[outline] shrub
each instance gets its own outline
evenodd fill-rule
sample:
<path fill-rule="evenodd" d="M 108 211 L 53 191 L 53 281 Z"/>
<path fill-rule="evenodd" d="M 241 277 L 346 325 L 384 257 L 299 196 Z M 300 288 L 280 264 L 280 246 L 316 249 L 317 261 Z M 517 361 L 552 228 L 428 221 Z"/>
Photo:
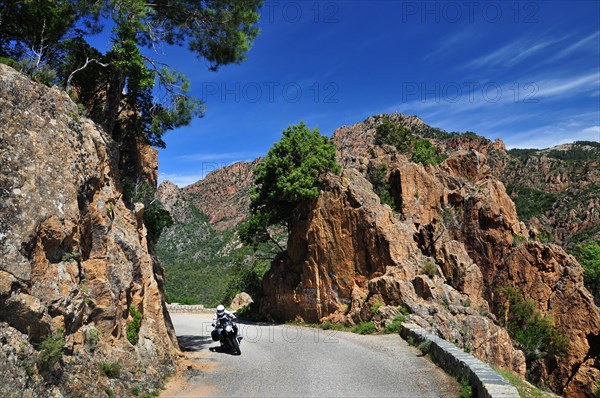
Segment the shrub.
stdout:
<path fill-rule="evenodd" d="M 517 247 L 521 245 L 523 243 L 527 241 L 527 238 L 519 234 L 513 234 L 513 241 L 512 245 L 513 247 Z"/>
<path fill-rule="evenodd" d="M 586 287 L 594 297 L 596 304 L 600 306 L 600 244 L 596 241 L 592 240 L 584 244 L 578 244 L 573 252 L 574 255 L 584 269 L 584 282 Z"/>
<path fill-rule="evenodd" d="M 133 305 L 131 305 L 129 310 L 131 316 L 133 320 L 127 324 L 126 333 L 128 341 L 133 345 L 137 344 L 138 340 L 138 336 L 141 325 L 141 314 L 137 308 Z"/>
<path fill-rule="evenodd" d="M 65 341 L 62 330 L 59 330 L 57 335 L 47 335 L 41 342 L 39 348 L 39 352 L 36 363 L 41 370 L 49 370 L 62 358 Z"/>
<path fill-rule="evenodd" d="M 116 378 L 119 376 L 121 369 L 121 365 L 117 363 L 109 362 L 101 362 L 100 366 L 102 371 L 107 377 L 112 378 Z"/>
<path fill-rule="evenodd" d="M 400 314 L 405 315 L 405 316 L 410 314 L 410 310 L 407 308 L 403 306 L 398 306 L 398 308 L 397 308 L 400 313 Z"/>
<path fill-rule="evenodd" d="M 407 153 L 412 151 L 414 144 L 414 138 L 411 132 L 404 126 L 399 123 L 393 122 L 387 116 L 383 118 L 381 123 L 376 127 L 375 138 L 375 142 L 377 145 L 381 145 L 385 144 L 394 146 L 400 153 Z"/>
<path fill-rule="evenodd" d="M 379 197 L 382 203 L 389 205 L 393 210 L 398 210 L 396 203 L 391 193 L 391 186 L 387 178 L 387 165 L 383 163 L 376 166 L 371 166 L 372 164 L 369 165 L 369 168 L 367 173 L 367 177 L 373 186 L 373 190 Z"/>
<path fill-rule="evenodd" d="M 398 314 L 400 315 L 395 316 L 391 323 L 386 326 L 383 330 L 383 333 L 388 334 L 395 333 L 399 333 L 401 330 L 401 325 L 405 320 L 406 322 L 406 317 L 402 314 Z"/>
<path fill-rule="evenodd" d="M 430 340 L 426 340 L 422 342 L 416 347 L 425 355 L 428 354 L 430 351 L 431 346 L 431 342 Z"/>
<path fill-rule="evenodd" d="M 441 163 L 445 158 L 441 156 L 437 156 L 437 148 L 433 146 L 429 140 L 424 139 L 424 140 L 417 141 L 414 145 L 414 153 L 412 154 L 411 161 L 416 163 L 420 163 L 425 166 L 431 164 L 435 165 Z"/>
<path fill-rule="evenodd" d="M 362 335 L 369 334 L 376 332 L 376 328 L 374 324 L 371 322 L 361 322 L 352 329 L 352 332 L 357 333 Z"/>
<path fill-rule="evenodd" d="M 432 260 L 428 259 L 426 259 L 423 264 L 420 270 L 421 274 L 425 274 L 431 278 L 438 274 L 438 270 L 436 264 Z"/>
<path fill-rule="evenodd" d="M 459 398 L 471 398 L 474 396 L 472 387 L 470 385 L 467 379 L 463 378 L 460 380 L 461 388 L 458 397 Z"/>
<path fill-rule="evenodd" d="M 503 318 L 507 320 L 504 326 L 513 340 L 517 343 L 517 345 L 524 353 L 528 362 L 564 354 L 568 348 L 568 341 L 567 337 L 554 327 L 554 320 L 550 317 L 543 317 L 535 308 L 535 303 L 529 300 L 525 300 L 521 291 L 516 288 L 509 286 L 500 289 L 501 296 L 505 296 L 503 302 L 500 307 L 506 309 Z"/>
<path fill-rule="evenodd" d="M 371 307 L 371 311 L 374 315 L 378 310 L 378 309 L 384 304 L 380 301 L 378 301 L 372 306 Z"/>

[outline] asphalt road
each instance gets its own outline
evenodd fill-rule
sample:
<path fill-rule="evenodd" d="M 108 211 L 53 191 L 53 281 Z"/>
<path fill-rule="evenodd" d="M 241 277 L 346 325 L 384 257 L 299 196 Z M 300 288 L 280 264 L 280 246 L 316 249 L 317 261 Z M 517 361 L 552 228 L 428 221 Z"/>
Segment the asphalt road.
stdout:
<path fill-rule="evenodd" d="M 365 336 L 344 332 L 330 331 L 286 325 L 269 325 L 241 324 L 240 328 L 243 338 L 240 357 L 219 350 L 219 345 L 210 338 L 211 314 L 186 315 L 173 313 L 172 318 L 182 350 L 195 355 L 197 360 L 213 365 L 189 379 L 186 389 L 170 396 L 183 398 L 206 396 L 227 397 L 457 397 L 459 384 L 426 358 L 419 355 L 420 351 L 409 345 L 397 335 L 381 335 Z"/>

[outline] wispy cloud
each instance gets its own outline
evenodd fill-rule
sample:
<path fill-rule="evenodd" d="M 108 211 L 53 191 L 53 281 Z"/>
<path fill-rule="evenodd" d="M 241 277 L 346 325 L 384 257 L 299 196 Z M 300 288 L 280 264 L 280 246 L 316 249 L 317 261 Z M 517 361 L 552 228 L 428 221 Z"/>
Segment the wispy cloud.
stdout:
<path fill-rule="evenodd" d="M 538 92 L 534 94 L 537 97 L 548 97 L 563 96 L 566 94 L 574 95 L 584 91 L 596 91 L 598 86 L 600 85 L 600 72 L 596 71 L 584 74 L 567 78 L 557 79 L 542 80 L 536 83 L 539 88 Z"/>
<path fill-rule="evenodd" d="M 159 173 L 158 182 L 159 184 L 164 181 L 167 180 L 172 182 L 180 188 L 181 188 L 194 183 L 204 178 L 208 172 L 204 173 L 198 174 L 191 174 L 183 175 L 185 174 L 163 173 Z"/>
<path fill-rule="evenodd" d="M 565 48 L 549 59 L 550 61 L 554 61 L 571 55 L 579 50 L 583 49 L 588 48 L 593 51 L 597 54 L 599 49 L 598 44 L 600 34 L 600 30 L 596 32 L 591 34 Z"/>
<path fill-rule="evenodd" d="M 538 41 L 534 41 L 522 39 L 516 40 L 494 51 L 463 64 L 463 68 L 470 69 L 474 68 L 493 67 L 501 65 L 509 67 L 514 66 L 537 53 L 541 52 L 548 47 L 557 43 L 565 39 L 567 37 L 562 37 Z"/>
<path fill-rule="evenodd" d="M 252 160 L 261 155 L 254 152 L 222 152 L 220 153 L 199 153 L 183 155 L 177 157 L 176 159 L 179 160 L 194 162 L 206 162 L 229 161 L 235 161 Z"/>
<path fill-rule="evenodd" d="M 586 127 L 575 120 L 571 120 L 566 122 L 555 125 L 546 125 L 512 134 L 504 139 L 507 148 L 547 148 L 562 144 L 578 141 L 595 141 L 600 142 L 600 126 L 596 125 Z"/>

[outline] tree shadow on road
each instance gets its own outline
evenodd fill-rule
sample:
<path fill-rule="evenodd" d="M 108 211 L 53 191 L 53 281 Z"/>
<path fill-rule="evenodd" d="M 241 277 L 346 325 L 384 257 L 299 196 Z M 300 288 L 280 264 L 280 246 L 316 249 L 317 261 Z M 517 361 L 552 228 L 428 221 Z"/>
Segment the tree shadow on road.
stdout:
<path fill-rule="evenodd" d="M 200 351 L 208 344 L 212 342 L 212 340 L 209 336 L 187 335 L 182 336 L 177 336 L 178 342 L 180 347 L 182 351 L 186 352 L 193 351 Z"/>

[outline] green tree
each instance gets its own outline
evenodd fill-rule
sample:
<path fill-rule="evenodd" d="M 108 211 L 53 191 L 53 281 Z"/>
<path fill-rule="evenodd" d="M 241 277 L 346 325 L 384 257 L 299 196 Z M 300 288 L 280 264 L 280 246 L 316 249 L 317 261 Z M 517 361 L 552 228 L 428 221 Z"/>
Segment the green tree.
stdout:
<path fill-rule="evenodd" d="M 528 365 L 532 362 L 539 359 L 544 359 L 564 354 L 568 348 L 568 338 L 555 327 L 553 318 L 543 316 L 536 310 L 534 301 L 529 300 L 525 300 L 521 291 L 514 287 L 510 286 L 506 286 L 499 290 L 502 301 L 503 317 L 506 321 L 504 325 L 512 339 L 516 342 L 518 347 L 524 352 Z"/>
<path fill-rule="evenodd" d="M 202 102 L 188 95 L 189 83 L 185 76 L 146 54 L 164 45 L 186 46 L 193 55 L 209 62 L 211 70 L 216 70 L 222 65 L 241 62 L 258 32 L 257 23 L 262 0 L 207 0 L 200 2 L 193 0 L 112 0 L 100 1 L 78 0 L 25 0 L 0 3 L 0 56 L 33 62 L 34 69 L 49 65 L 59 73 L 46 79 L 74 89 L 90 111 L 88 101 L 92 100 L 95 106 L 89 114 L 121 143 L 132 136 L 145 138 L 152 145 L 164 147 L 162 136 L 166 131 L 187 124 L 195 117 L 202 116 L 204 108 Z M 83 36 L 103 31 L 106 20 L 111 22 L 111 47 L 106 54 L 101 54 L 86 43 Z M 100 95 L 89 94 L 100 90 Z M 118 126 L 125 119 L 126 125 Z"/>
<path fill-rule="evenodd" d="M 404 153 L 412 152 L 414 145 L 414 137 L 410 130 L 399 123 L 391 121 L 389 117 L 385 116 L 376 128 L 375 137 L 375 143 L 378 145 L 388 144 L 394 146 L 399 152 Z"/>
<path fill-rule="evenodd" d="M 253 190 L 250 208 L 252 214 L 239 230 L 240 237 L 244 243 L 253 245 L 272 239 L 267 229 L 271 225 L 285 225 L 289 231 L 296 217 L 296 209 L 301 202 L 312 200 L 318 197 L 319 191 L 322 187 L 322 175 L 329 171 L 338 173 L 342 170 L 337 163 L 335 146 L 327 137 L 320 135 L 318 129 L 310 130 L 302 121 L 299 125 L 291 126 L 284 131 L 281 140 L 273 145 L 267 155 L 257 167 L 255 173 L 255 181 L 257 188 Z"/>
<path fill-rule="evenodd" d="M 596 240 L 591 240 L 585 243 L 579 244 L 575 247 L 574 254 L 577 259 L 584 269 L 584 282 L 587 289 L 593 294 L 596 304 L 600 306 L 600 245 Z"/>
<path fill-rule="evenodd" d="M 437 148 L 433 146 L 429 140 L 424 139 L 414 142 L 414 151 L 411 158 L 411 162 L 420 163 L 424 165 L 434 164 L 438 164 L 442 162 L 444 158 L 441 156 L 437 156 Z"/>

